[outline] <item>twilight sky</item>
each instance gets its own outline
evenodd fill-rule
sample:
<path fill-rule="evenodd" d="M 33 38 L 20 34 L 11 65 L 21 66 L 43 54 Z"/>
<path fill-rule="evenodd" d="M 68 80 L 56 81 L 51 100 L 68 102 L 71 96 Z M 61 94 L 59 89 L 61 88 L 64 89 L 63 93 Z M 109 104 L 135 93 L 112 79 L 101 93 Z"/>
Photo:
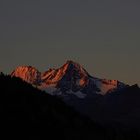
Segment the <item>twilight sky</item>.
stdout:
<path fill-rule="evenodd" d="M 60 67 L 67 59 L 71 59 L 82 64 L 87 71 L 92 75 L 102 78 L 117 79 L 126 83 L 131 84 L 138 83 L 140 86 L 140 9 L 140 1 L 138 0 L 99 0 L 0 0 L 0 71 L 9 72 L 19 65 L 31 65 L 37 67 L 40 71 L 44 71 L 51 67 Z"/>

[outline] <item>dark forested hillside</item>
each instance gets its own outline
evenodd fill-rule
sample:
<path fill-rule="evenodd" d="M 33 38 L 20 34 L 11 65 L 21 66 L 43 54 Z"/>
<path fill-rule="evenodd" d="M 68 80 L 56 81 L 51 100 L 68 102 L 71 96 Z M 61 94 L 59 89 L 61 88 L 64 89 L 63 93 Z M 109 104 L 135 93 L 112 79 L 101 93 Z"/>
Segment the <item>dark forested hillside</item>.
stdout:
<path fill-rule="evenodd" d="M 96 125 L 94 125 L 91 121 L 75 112 L 74 110 L 67 106 L 61 100 L 56 97 L 50 95 L 35 88 L 18 78 L 7 76 L 1 75 L 0 78 L 0 100 L 1 122 L 0 122 L 2 130 L 7 133 L 5 136 L 8 136 L 10 132 L 12 132 L 12 136 L 16 137 L 19 133 L 21 137 L 25 136 L 38 137 L 45 137 L 47 138 L 51 136 L 51 138 L 57 137 L 63 139 L 82 138 L 86 136 L 87 138 L 92 136 L 96 137 L 100 137 L 99 132 L 103 129 L 97 130 L 100 128 Z M 93 136 L 93 132 L 95 133 Z"/>
<path fill-rule="evenodd" d="M 35 88 L 31 85 L 25 82 L 18 78 L 2 75 L 1 73 L 0 78 L 0 120 L 1 134 L 3 134 L 5 139 L 8 137 L 13 138 L 17 138 L 21 139 L 23 137 L 27 139 L 30 138 L 34 138 L 55 139 L 53 138 L 70 140 L 73 139 L 91 139 L 114 140 L 118 140 L 137 139 L 138 135 L 137 131 L 124 132 L 119 129 L 116 130 L 111 128 L 106 127 L 106 128 L 94 123 L 89 119 L 81 115 L 68 106 L 62 101 L 58 97 L 52 96 L 46 93 Z"/>

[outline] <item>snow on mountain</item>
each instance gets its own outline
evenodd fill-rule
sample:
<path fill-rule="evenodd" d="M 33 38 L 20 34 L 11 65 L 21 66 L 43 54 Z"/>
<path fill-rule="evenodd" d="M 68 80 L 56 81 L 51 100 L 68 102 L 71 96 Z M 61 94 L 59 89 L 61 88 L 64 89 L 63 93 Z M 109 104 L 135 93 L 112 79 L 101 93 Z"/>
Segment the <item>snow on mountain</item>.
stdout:
<path fill-rule="evenodd" d="M 116 89 L 120 89 L 124 87 L 126 85 L 122 83 L 117 80 L 113 80 L 101 79 L 96 79 L 93 81 L 97 84 L 96 85 L 100 90 L 100 91 L 96 93 L 103 95 L 104 95 L 108 92 L 110 92 Z"/>
<path fill-rule="evenodd" d="M 47 71 L 43 73 L 39 72 L 36 68 L 29 66 L 22 66 L 17 68 L 12 72 L 11 76 L 14 76 L 19 77 L 29 83 L 36 86 L 41 89 L 47 91 L 49 94 L 56 95 L 66 96 L 73 95 L 79 98 L 84 98 L 89 94 L 99 94 L 104 95 L 109 92 L 125 87 L 125 84 L 122 83 L 116 80 L 111 80 L 101 79 L 90 76 L 86 70 L 79 64 L 75 62 L 71 61 L 67 61 L 63 66 L 57 69 L 50 69 Z"/>

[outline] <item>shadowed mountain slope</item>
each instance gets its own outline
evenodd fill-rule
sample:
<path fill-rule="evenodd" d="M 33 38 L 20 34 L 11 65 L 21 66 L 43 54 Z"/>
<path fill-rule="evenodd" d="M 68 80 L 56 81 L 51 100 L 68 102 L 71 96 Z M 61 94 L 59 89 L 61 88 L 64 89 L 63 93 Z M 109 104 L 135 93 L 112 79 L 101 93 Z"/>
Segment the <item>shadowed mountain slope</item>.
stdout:
<path fill-rule="evenodd" d="M 4 136 L 5 139 L 10 138 L 19 139 L 23 138 L 26 139 L 30 138 L 31 139 L 37 138 L 38 139 L 53 139 L 55 138 L 68 140 L 75 139 L 85 140 L 85 139 L 89 140 L 93 139 L 97 140 L 99 139 L 106 140 L 111 140 L 113 139 L 118 140 L 122 139 L 123 140 L 129 140 L 135 139 L 139 136 L 137 131 L 123 131 L 117 127 L 116 129 L 108 127 L 104 127 L 93 122 L 86 117 L 81 115 L 68 106 L 62 101 L 58 97 L 52 96 L 46 93 L 35 88 L 31 85 L 21 80 L 21 79 L 9 76 L 4 76 L 2 73 L 0 76 L 0 90 L 1 94 L 0 99 L 0 115 L 1 113 L 0 120 L 1 136 Z"/>

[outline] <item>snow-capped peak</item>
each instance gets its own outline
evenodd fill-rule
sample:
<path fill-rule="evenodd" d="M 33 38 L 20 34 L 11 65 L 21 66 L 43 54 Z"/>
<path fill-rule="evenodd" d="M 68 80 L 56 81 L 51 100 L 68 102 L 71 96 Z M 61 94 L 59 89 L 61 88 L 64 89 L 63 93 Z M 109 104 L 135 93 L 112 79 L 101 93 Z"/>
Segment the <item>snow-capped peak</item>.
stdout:
<path fill-rule="evenodd" d="M 85 76 L 89 75 L 88 74 L 86 70 L 79 64 L 71 60 L 69 60 L 59 69 L 63 69 L 65 73 L 71 71 L 79 72 L 81 74 Z"/>
<path fill-rule="evenodd" d="M 81 65 L 75 62 L 71 61 L 67 61 L 63 66 L 57 69 L 51 69 L 42 74 L 42 80 L 44 83 L 43 87 L 45 86 L 54 85 L 59 86 L 63 83 L 67 84 L 71 84 L 71 82 L 74 82 L 74 84 L 84 85 L 85 84 L 84 82 L 87 77 L 88 77 L 88 73 L 83 68 Z M 75 79 L 75 83 L 74 81 Z"/>

